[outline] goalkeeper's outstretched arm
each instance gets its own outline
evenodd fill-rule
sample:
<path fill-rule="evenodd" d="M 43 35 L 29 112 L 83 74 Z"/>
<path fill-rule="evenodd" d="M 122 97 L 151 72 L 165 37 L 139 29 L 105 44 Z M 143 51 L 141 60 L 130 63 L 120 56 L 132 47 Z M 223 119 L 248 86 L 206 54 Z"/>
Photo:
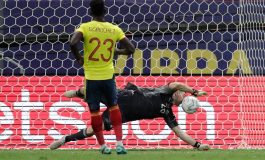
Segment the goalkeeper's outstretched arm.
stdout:
<path fill-rule="evenodd" d="M 203 96 L 207 95 L 207 92 L 199 90 L 196 90 L 190 87 L 189 86 L 179 82 L 173 82 L 169 84 L 169 88 L 173 90 L 174 91 L 181 91 L 190 93 L 195 96 Z M 68 97 L 69 98 L 78 97 L 83 98 L 82 95 L 84 95 L 84 87 L 81 87 L 79 90 L 75 91 L 72 90 L 70 91 L 65 92 L 64 96 Z"/>
<path fill-rule="evenodd" d="M 176 91 L 181 91 L 189 93 L 193 95 L 194 96 L 203 96 L 207 95 L 207 92 L 199 90 L 194 89 L 187 85 L 179 82 L 173 82 L 169 84 L 169 88 L 175 92 Z"/>
<path fill-rule="evenodd" d="M 179 126 L 176 126 L 172 128 L 173 132 L 182 140 L 188 144 L 194 147 L 194 148 L 198 148 L 197 149 L 202 151 L 203 150 L 209 150 L 210 148 L 210 146 L 206 144 L 202 144 L 191 137 L 186 133 L 182 130 L 181 130 Z"/>

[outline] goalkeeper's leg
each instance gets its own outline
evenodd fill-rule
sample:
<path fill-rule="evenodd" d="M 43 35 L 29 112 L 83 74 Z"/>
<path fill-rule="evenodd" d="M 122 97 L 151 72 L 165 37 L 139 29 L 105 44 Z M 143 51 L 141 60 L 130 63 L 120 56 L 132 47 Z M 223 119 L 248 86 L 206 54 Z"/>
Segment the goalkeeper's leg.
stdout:
<path fill-rule="evenodd" d="M 64 136 L 60 139 L 53 142 L 49 147 L 51 150 L 57 149 L 64 145 L 65 143 L 73 141 L 82 140 L 88 137 L 90 137 L 94 135 L 94 131 L 93 131 L 92 127 L 87 128 L 83 129 L 78 132 L 74 134 Z"/>
<path fill-rule="evenodd" d="M 64 95 L 65 97 L 70 98 L 78 97 L 83 99 L 84 97 L 84 87 L 81 88 L 77 90 L 70 90 L 65 92 Z"/>

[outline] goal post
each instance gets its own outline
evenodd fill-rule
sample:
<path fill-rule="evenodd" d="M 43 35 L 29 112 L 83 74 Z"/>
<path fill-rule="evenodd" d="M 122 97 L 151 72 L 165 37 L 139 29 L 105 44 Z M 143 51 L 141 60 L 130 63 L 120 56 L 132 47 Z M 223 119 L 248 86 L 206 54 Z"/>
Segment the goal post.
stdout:
<path fill-rule="evenodd" d="M 155 87 L 177 81 L 208 92 L 208 96 L 199 98 L 202 106 L 198 113 L 189 115 L 184 113 L 180 107 L 174 106 L 173 110 L 180 127 L 197 140 L 203 143 L 210 144 L 212 148 L 230 149 L 241 148 L 265 148 L 264 108 L 263 92 L 264 86 L 264 15 L 265 3 L 261 0 L 188 0 L 166 0 L 107 0 L 106 5 L 107 9 L 106 20 L 120 26 L 136 47 L 136 52 L 130 56 L 115 56 L 115 70 L 117 85 L 122 88 L 128 81 L 143 87 Z M 0 148 L 47 148 L 48 144 L 66 134 L 74 133 L 90 124 L 90 114 L 86 103 L 77 98 L 69 99 L 63 96 L 64 91 L 77 89 L 83 85 L 84 80 L 82 67 L 78 65 L 70 51 L 68 41 L 75 29 L 83 22 L 90 21 L 88 0 L 73 1 L 69 0 L 53 0 L 47 1 L 29 0 L 0 0 L 0 108 Z M 151 120 L 143 120 L 131 122 L 123 125 L 124 141 L 127 148 L 191 148 L 177 137 L 170 129 L 161 118 Z M 68 143 L 62 148 L 98 148 L 95 136 L 82 141 Z M 112 132 L 106 132 L 107 143 L 114 145 L 114 137 Z"/>

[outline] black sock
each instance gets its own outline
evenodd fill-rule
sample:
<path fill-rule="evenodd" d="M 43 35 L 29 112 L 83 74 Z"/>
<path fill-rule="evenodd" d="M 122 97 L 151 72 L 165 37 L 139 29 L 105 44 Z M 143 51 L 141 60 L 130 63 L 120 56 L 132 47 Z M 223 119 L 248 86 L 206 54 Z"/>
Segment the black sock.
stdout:
<path fill-rule="evenodd" d="M 65 143 L 72 141 L 82 140 L 88 137 L 88 135 L 86 133 L 86 129 L 83 129 L 81 130 L 77 133 L 66 136 L 65 141 Z"/>
<path fill-rule="evenodd" d="M 81 92 L 79 88 L 76 92 L 76 95 L 80 98 L 84 98 L 84 96 Z"/>

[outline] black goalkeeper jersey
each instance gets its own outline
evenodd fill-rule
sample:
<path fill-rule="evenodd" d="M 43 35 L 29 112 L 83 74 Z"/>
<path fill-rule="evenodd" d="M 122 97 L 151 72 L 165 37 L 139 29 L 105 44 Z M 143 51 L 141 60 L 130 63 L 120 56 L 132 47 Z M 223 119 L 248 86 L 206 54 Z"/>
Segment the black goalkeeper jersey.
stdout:
<path fill-rule="evenodd" d="M 176 126 L 178 125 L 176 121 L 171 107 L 173 106 L 173 102 L 172 95 L 174 92 L 167 85 L 156 88 L 141 88 L 134 85 L 130 83 L 129 82 L 125 88 L 126 89 L 120 90 L 118 92 L 118 102 L 122 116 L 122 119 L 123 123 L 136 120 L 147 119 L 151 119 L 159 117 L 163 117 L 166 122 L 171 128 Z M 103 119 L 108 118 L 108 114 L 106 110 L 103 115 Z"/>

